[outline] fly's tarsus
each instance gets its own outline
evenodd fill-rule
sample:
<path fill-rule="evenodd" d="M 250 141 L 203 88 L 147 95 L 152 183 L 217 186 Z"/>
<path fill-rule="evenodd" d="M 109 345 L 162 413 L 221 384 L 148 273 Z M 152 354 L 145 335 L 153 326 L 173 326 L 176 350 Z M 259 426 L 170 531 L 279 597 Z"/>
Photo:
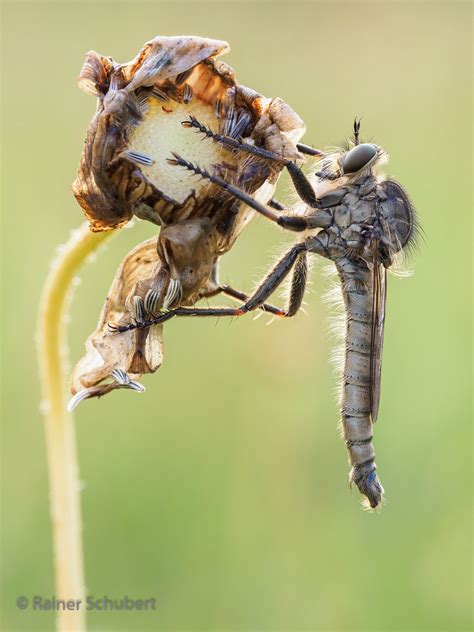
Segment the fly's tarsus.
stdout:
<path fill-rule="evenodd" d="M 194 172 L 195 174 L 212 181 L 213 177 L 207 170 L 202 168 L 183 158 L 176 152 L 172 152 L 173 158 L 169 158 L 166 160 L 169 165 L 174 166 L 178 166 L 183 167 L 190 171 Z"/>
<path fill-rule="evenodd" d="M 202 123 L 194 116 L 190 115 L 188 120 L 181 122 L 182 126 L 186 128 L 194 128 L 198 133 L 202 133 L 205 137 L 209 138 L 226 147 L 254 155 L 258 157 L 278 162 L 286 167 L 291 161 L 261 147 L 244 142 L 238 138 L 233 137 L 229 135 L 224 135 L 213 131 L 208 127 Z M 238 124 L 239 128 L 245 129 L 241 118 Z M 233 132 L 235 135 L 235 128 L 234 128 Z"/>
<path fill-rule="evenodd" d="M 123 333 L 130 331 L 142 329 L 156 325 L 166 321 L 174 315 L 174 312 L 171 310 L 162 310 L 159 314 L 150 319 L 137 320 L 133 320 L 129 323 L 124 325 L 118 325 L 108 324 L 109 331 L 112 333 Z"/>

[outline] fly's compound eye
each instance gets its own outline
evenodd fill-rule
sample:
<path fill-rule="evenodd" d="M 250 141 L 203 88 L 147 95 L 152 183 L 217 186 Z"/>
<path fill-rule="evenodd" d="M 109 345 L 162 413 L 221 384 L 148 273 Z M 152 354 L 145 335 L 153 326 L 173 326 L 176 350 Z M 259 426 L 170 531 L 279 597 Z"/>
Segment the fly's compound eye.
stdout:
<path fill-rule="evenodd" d="M 354 174 L 369 166 L 374 161 L 377 156 L 377 146 L 373 144 L 365 143 L 356 146 L 345 154 L 344 155 L 341 160 L 341 166 L 344 175 Z"/>

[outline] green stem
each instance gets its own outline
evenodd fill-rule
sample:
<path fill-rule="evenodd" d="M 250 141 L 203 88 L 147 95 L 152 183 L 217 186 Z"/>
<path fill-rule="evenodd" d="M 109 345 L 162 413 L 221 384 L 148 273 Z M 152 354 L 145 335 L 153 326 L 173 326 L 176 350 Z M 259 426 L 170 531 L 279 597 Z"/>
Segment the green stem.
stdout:
<path fill-rule="evenodd" d="M 56 585 L 56 598 L 68 600 L 82 600 L 80 610 L 58 610 L 57 629 L 61 632 L 82 632 L 85 628 L 85 592 L 80 499 L 79 494 L 79 473 L 77 459 L 74 422 L 72 414 L 66 411 L 66 385 L 67 347 L 64 323 L 74 278 L 87 257 L 116 231 L 91 233 L 86 223 L 74 231 L 67 243 L 60 248 L 57 258 L 52 265 L 43 289 L 39 310 L 37 342 L 46 439 Z"/>

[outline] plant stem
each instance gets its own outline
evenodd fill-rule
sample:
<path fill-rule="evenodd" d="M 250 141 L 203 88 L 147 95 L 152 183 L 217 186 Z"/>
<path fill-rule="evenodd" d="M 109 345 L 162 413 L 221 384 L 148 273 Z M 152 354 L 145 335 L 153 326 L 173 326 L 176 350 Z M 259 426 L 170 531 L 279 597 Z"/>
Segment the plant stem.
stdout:
<path fill-rule="evenodd" d="M 76 449 L 74 420 L 72 414 L 66 411 L 66 370 L 68 363 L 64 322 L 74 279 L 79 269 L 89 255 L 116 231 L 91 233 L 86 223 L 73 232 L 67 243 L 60 248 L 47 277 L 40 302 L 37 341 L 42 397 L 42 410 L 44 417 L 49 477 L 50 505 L 54 554 L 56 598 L 68 600 L 82 600 L 80 610 L 58 610 L 57 629 L 61 632 L 82 632 L 85 628 L 85 593 L 80 500 L 79 493 L 79 474 Z"/>

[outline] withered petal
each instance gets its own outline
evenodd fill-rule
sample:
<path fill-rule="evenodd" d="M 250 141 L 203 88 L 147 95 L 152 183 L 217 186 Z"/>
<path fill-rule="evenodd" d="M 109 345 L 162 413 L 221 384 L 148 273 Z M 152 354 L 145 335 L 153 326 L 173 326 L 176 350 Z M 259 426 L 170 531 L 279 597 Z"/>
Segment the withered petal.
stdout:
<path fill-rule="evenodd" d="M 110 331 L 109 324 L 129 323 L 135 318 L 134 307 L 134 296 L 145 297 L 150 290 L 160 297 L 164 296 L 166 290 L 168 277 L 163 271 L 156 249 L 157 237 L 148 240 L 135 247 L 125 258 L 119 266 L 103 307 L 97 327 L 86 342 L 86 353 L 73 370 L 71 382 L 71 390 L 74 395 L 85 389 L 96 388 L 99 383 L 111 376 L 116 380 L 116 385 L 102 385 L 98 391 L 99 395 L 116 388 L 127 385 L 123 380 L 120 385 L 120 375 L 125 374 L 129 380 L 139 379 L 142 373 L 150 373 L 156 371 L 162 363 L 163 355 L 162 325 L 156 325 L 146 330 L 125 332 L 119 335 Z M 138 364 L 137 359 L 141 355 L 143 360 Z M 94 392 L 90 397 L 98 395 Z"/>

